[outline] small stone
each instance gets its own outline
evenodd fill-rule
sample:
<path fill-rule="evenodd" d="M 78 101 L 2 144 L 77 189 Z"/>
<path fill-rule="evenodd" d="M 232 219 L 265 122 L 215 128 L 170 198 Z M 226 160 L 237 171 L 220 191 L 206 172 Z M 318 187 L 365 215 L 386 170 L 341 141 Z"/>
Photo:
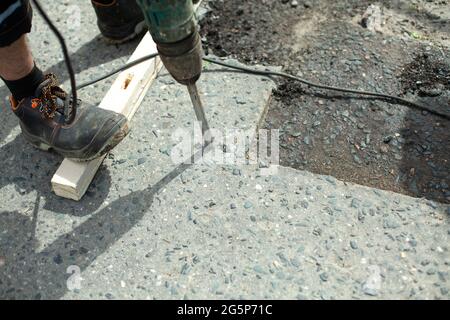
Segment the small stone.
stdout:
<path fill-rule="evenodd" d="M 393 139 L 393 137 L 389 135 L 390 136 L 385 136 L 383 139 L 383 141 L 385 144 L 389 144 Z"/>
<path fill-rule="evenodd" d="M 303 142 L 307 145 L 311 144 L 310 143 L 310 138 L 311 137 L 308 136 L 304 137 Z"/>
<path fill-rule="evenodd" d="M 280 259 L 283 264 L 289 264 L 289 261 L 286 256 L 283 252 L 279 252 L 278 254 L 277 252 L 277 255 Z"/>
<path fill-rule="evenodd" d="M 364 294 L 371 296 L 376 296 L 378 295 L 378 291 L 375 289 L 367 286 L 363 286 L 363 290 Z"/>
<path fill-rule="evenodd" d="M 426 259 L 422 261 L 421 260 L 421 265 L 424 266 L 426 266 L 430 264 L 430 261 Z"/>
<path fill-rule="evenodd" d="M 242 175 L 241 174 L 241 170 L 237 169 L 233 169 L 233 175 L 238 176 Z"/>
<path fill-rule="evenodd" d="M 166 146 L 167 147 L 163 147 L 159 149 L 159 152 L 168 156 L 170 156 L 170 151 L 168 147 Z"/>
<path fill-rule="evenodd" d="M 253 207 L 253 204 L 251 202 L 247 201 L 246 201 L 244 205 L 245 210 L 246 209 L 249 209 Z"/>
<path fill-rule="evenodd" d="M 357 245 L 356 241 L 352 240 L 351 242 L 350 240 L 350 244 L 351 248 L 355 250 L 358 249 L 358 245 Z"/>
<path fill-rule="evenodd" d="M 322 281 L 324 282 L 328 281 L 329 277 L 327 273 L 323 272 L 325 273 L 320 274 L 320 276 L 319 276 Z"/>
<path fill-rule="evenodd" d="M 301 265 L 300 261 L 296 258 L 291 259 L 290 261 L 292 265 L 293 266 L 297 268 L 299 268 Z"/>
<path fill-rule="evenodd" d="M 336 185 L 336 179 L 334 177 L 328 176 L 325 178 L 326 181 L 333 185 Z"/>
<path fill-rule="evenodd" d="M 260 265 L 257 265 L 253 267 L 253 270 L 258 273 L 265 273 L 263 269 Z"/>
<path fill-rule="evenodd" d="M 190 268 L 191 267 L 187 264 L 184 264 L 180 272 L 180 274 L 185 275 L 189 274 Z"/>
<path fill-rule="evenodd" d="M 232 203 L 231 205 L 230 203 L 230 209 L 234 210 L 235 209 L 237 208 L 236 204 Z"/>
<path fill-rule="evenodd" d="M 432 275 L 436 274 L 436 269 L 432 268 L 430 268 L 426 271 L 427 275 Z"/>
<path fill-rule="evenodd" d="M 431 201 L 428 201 L 426 204 L 430 207 L 434 209 L 437 209 L 438 207 L 438 206 L 435 202 Z"/>
<path fill-rule="evenodd" d="M 210 208 L 214 207 L 216 204 L 216 203 L 212 201 L 212 202 L 209 203 L 208 206 Z"/>
<path fill-rule="evenodd" d="M 106 295 L 105 293 L 105 297 L 109 300 L 115 299 L 114 298 L 114 297 L 111 293 L 107 293 Z"/>
<path fill-rule="evenodd" d="M 172 286 L 171 291 L 171 295 L 176 296 L 174 295 L 178 295 L 178 292 L 176 288 Z"/>
<path fill-rule="evenodd" d="M 59 265 L 60 264 L 64 261 L 63 260 L 60 254 L 59 254 L 57 255 L 53 258 L 53 260 L 54 262 Z"/>
<path fill-rule="evenodd" d="M 250 219 L 252 222 L 256 222 L 256 217 L 254 216 L 250 216 Z"/>
<path fill-rule="evenodd" d="M 247 103 L 246 101 L 239 97 L 235 97 L 235 100 L 237 104 L 243 105 Z"/>
<path fill-rule="evenodd" d="M 365 220 L 365 216 L 363 212 L 361 210 L 358 214 L 358 219 L 360 222 L 364 222 Z"/>
<path fill-rule="evenodd" d="M 299 4 L 297 0 L 292 0 L 291 3 L 291 7 L 292 7 L 296 8 L 298 5 Z"/>
<path fill-rule="evenodd" d="M 137 162 L 139 166 L 140 165 L 141 165 L 145 163 L 146 162 L 146 158 L 139 158 Z"/>
<path fill-rule="evenodd" d="M 439 280 L 442 282 L 447 282 L 448 272 L 438 272 Z"/>
<path fill-rule="evenodd" d="M 391 219 L 385 219 L 383 223 L 383 227 L 386 229 L 395 229 L 400 227 L 400 224 L 395 221 Z"/>
<path fill-rule="evenodd" d="M 353 199 L 351 203 L 351 207 L 354 208 L 358 209 L 360 206 L 360 202 L 361 204 L 360 200 L 356 199 Z"/>
<path fill-rule="evenodd" d="M 356 155 L 353 155 L 354 162 L 358 164 L 362 164 L 362 161 L 360 157 L 355 154 Z"/>

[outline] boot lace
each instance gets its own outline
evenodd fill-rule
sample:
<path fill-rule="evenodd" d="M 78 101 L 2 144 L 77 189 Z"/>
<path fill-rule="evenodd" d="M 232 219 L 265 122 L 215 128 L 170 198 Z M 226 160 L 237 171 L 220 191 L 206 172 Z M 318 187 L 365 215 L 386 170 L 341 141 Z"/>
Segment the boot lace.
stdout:
<path fill-rule="evenodd" d="M 54 119 L 57 113 L 62 114 L 64 119 L 70 118 L 72 111 L 72 107 L 69 101 L 67 93 L 62 89 L 58 85 L 58 81 L 56 75 L 50 73 L 50 74 L 45 75 L 45 79 L 37 89 L 35 96 L 39 97 L 32 100 L 32 107 L 35 108 L 39 107 L 39 111 L 43 114 L 43 116 L 49 119 Z M 68 114 L 65 113 L 67 109 Z"/>

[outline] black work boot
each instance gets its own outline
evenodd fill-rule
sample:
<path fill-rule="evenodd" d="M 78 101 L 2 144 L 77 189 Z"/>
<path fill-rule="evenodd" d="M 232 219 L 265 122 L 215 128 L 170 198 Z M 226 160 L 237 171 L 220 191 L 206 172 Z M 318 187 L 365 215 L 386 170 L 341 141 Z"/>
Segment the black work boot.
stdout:
<path fill-rule="evenodd" d="M 131 40 L 146 30 L 146 23 L 142 11 L 135 0 L 93 0 L 91 1 L 97 15 L 97 24 L 103 36 L 114 43 L 122 43 Z"/>
<path fill-rule="evenodd" d="M 43 82 L 37 89 L 34 97 L 28 97 L 18 102 L 11 97 L 12 110 L 20 118 L 20 126 L 25 139 L 38 148 L 45 150 L 53 149 L 65 157 L 80 161 L 86 161 L 94 159 L 104 154 L 116 146 L 127 134 L 129 130 L 128 122 L 125 116 L 111 111 L 95 107 L 86 106 L 79 101 L 74 120 L 69 124 L 65 124 L 65 104 L 69 102 L 69 97 L 57 84 L 56 77 L 52 74 L 47 74 Z"/>

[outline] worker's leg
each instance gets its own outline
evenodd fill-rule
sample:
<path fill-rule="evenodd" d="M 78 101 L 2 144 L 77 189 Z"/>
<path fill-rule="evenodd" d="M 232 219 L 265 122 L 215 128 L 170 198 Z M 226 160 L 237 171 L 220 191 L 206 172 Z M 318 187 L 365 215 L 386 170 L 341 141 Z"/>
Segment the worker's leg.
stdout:
<path fill-rule="evenodd" d="M 44 79 L 44 73 L 36 67 L 30 50 L 27 43 L 26 35 L 22 35 L 20 38 L 7 47 L 0 47 L 0 75 L 9 89 L 15 99 L 19 101 L 26 97 L 34 95 L 36 89 Z"/>
<path fill-rule="evenodd" d="M 59 87 L 55 75 L 49 74 L 44 76 L 40 70 L 35 67 L 30 49 L 28 47 L 25 34 L 30 32 L 31 28 L 32 10 L 27 0 L 0 0 L 0 75 L 12 93 L 11 108 L 18 118 L 24 137 L 35 146 L 46 149 L 52 148 L 66 157 L 84 160 L 95 158 L 110 150 L 122 140 L 128 131 L 127 119 L 123 116 L 111 111 L 90 107 L 86 108 L 80 101 L 75 118 L 69 125 L 64 121 L 68 118 L 67 109 L 72 112 L 70 97 Z"/>
<path fill-rule="evenodd" d="M 2 0 L 0 3 L 0 76 L 8 87 L 15 98 L 20 101 L 22 99 L 33 94 L 39 84 L 43 81 L 44 75 L 34 64 L 32 55 L 27 43 L 26 33 L 30 32 L 31 28 L 32 11 L 28 1 L 16 0 Z"/>
<path fill-rule="evenodd" d="M 134 38 L 146 30 L 146 26 L 143 14 L 140 8 L 137 4 L 136 0 L 91 0 L 97 16 L 97 24 L 103 36 L 111 41 L 115 43 L 122 43 Z"/>

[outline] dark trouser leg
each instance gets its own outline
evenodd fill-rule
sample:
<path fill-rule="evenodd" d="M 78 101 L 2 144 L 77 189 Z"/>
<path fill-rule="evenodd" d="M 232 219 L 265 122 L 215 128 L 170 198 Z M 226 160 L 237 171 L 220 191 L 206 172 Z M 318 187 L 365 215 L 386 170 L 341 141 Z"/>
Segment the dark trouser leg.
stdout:
<path fill-rule="evenodd" d="M 113 42 L 118 43 L 125 42 L 134 38 L 143 32 L 146 28 L 144 17 L 140 8 L 137 4 L 136 0 L 90 0 L 93 6 L 97 16 L 97 24 L 103 36 Z"/>
<path fill-rule="evenodd" d="M 0 47 L 5 47 L 10 45 L 19 39 L 23 35 L 31 31 L 32 15 L 32 9 L 28 0 L 0 0 Z"/>
<path fill-rule="evenodd" d="M 36 89 L 43 79 L 43 74 L 34 64 L 32 55 L 27 43 L 26 34 L 31 31 L 32 14 L 32 10 L 28 0 L 2 0 L 0 3 L 0 76 L 10 90 L 14 98 L 19 101 L 26 97 L 33 95 Z"/>

